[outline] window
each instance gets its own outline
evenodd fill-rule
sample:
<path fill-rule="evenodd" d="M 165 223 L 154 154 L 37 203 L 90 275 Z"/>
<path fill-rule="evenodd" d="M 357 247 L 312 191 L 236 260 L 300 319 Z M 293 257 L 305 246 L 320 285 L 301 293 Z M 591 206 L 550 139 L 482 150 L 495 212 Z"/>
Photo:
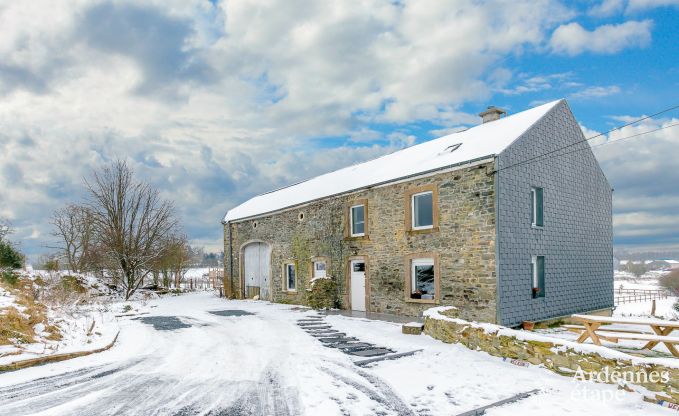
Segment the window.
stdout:
<path fill-rule="evenodd" d="M 350 226 L 351 228 L 350 233 L 352 237 L 365 236 L 365 205 L 355 205 L 350 208 Z"/>
<path fill-rule="evenodd" d="M 285 273 L 285 285 L 287 291 L 296 291 L 296 269 L 294 263 L 288 263 L 284 265 Z"/>
<path fill-rule="evenodd" d="M 532 298 L 540 298 L 545 297 L 545 277 L 544 256 L 532 256 L 531 266 L 532 282 Z"/>
<path fill-rule="evenodd" d="M 313 278 L 322 278 L 326 277 L 326 262 L 324 261 L 314 261 L 313 264 Z"/>
<path fill-rule="evenodd" d="M 411 203 L 412 209 L 412 229 L 417 230 L 433 228 L 433 192 L 429 191 L 420 193 L 413 194 Z"/>
<path fill-rule="evenodd" d="M 411 260 L 411 272 L 410 299 L 416 299 L 435 300 L 435 286 L 434 258 L 420 258 Z"/>
<path fill-rule="evenodd" d="M 543 218 L 543 188 L 533 187 L 531 190 L 531 201 L 532 205 L 531 212 L 531 220 L 532 226 L 541 227 L 544 225 Z"/>

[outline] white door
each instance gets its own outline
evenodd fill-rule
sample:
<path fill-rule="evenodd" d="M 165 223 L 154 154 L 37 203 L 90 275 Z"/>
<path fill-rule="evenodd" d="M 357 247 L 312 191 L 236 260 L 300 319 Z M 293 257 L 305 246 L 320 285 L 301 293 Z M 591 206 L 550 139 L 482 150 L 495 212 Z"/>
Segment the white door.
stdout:
<path fill-rule="evenodd" d="M 249 298 L 252 294 L 252 288 L 259 288 L 259 293 L 260 299 L 269 300 L 269 294 L 270 257 L 270 251 L 268 245 L 261 243 L 251 243 L 246 246 L 243 251 L 243 261 L 244 259 L 243 269 L 245 285 L 245 296 Z"/>
<path fill-rule="evenodd" d="M 361 311 L 366 311 L 365 298 L 366 291 L 365 288 L 365 262 L 362 260 L 355 260 L 350 263 L 351 275 L 351 300 L 352 310 Z"/>

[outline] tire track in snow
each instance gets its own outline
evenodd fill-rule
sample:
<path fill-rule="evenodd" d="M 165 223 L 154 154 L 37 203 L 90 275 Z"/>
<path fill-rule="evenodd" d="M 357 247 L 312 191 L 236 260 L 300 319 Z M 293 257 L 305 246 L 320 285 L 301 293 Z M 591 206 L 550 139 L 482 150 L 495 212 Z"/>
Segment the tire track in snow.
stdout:
<path fill-rule="evenodd" d="M 50 392 L 67 388 L 78 384 L 90 382 L 97 379 L 109 376 L 123 370 L 128 369 L 140 363 L 142 360 L 136 360 L 123 365 L 114 366 L 108 365 L 103 365 L 85 368 L 52 376 L 39 378 L 31 381 L 3 388 L 0 388 L 0 411 L 4 402 L 21 397 L 35 397 L 50 393 Z M 99 371 L 105 368 L 105 370 Z"/>
<path fill-rule="evenodd" d="M 381 405 L 386 412 L 394 412 L 398 415 L 411 416 L 415 416 L 415 414 L 409 406 L 393 391 L 389 385 L 377 377 L 357 368 L 351 368 L 335 363 L 343 368 L 354 373 L 362 378 L 366 383 L 359 382 L 330 369 L 326 367 L 321 369 L 337 380 L 359 391 L 365 395 L 375 403 Z"/>

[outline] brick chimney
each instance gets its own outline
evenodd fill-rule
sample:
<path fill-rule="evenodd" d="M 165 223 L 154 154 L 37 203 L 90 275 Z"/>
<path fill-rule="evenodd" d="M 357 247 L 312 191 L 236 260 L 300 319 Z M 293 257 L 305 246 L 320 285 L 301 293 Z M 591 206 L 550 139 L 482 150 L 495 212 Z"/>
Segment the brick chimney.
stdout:
<path fill-rule="evenodd" d="M 497 107 L 493 106 L 489 106 L 486 110 L 478 114 L 482 119 L 483 123 L 494 121 L 500 119 L 503 115 L 507 117 L 507 111 Z"/>

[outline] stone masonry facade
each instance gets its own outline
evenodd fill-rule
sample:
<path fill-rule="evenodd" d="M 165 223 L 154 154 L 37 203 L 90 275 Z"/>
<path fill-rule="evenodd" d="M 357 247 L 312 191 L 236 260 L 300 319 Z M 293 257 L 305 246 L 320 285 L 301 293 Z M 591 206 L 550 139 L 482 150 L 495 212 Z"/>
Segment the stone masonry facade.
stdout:
<path fill-rule="evenodd" d="M 495 323 L 497 301 L 495 188 L 493 171 L 495 162 L 486 160 L 429 176 L 420 177 L 325 199 L 265 216 L 225 224 L 225 271 L 227 290 L 234 297 L 241 297 L 241 278 L 240 273 L 242 249 L 248 242 L 265 242 L 271 249 L 271 301 L 304 304 L 313 259 L 324 258 L 327 264 L 327 274 L 337 282 L 339 307 L 351 309 L 349 266 L 351 259 L 362 258 L 366 264 L 366 309 L 370 312 L 417 316 L 425 309 L 438 305 L 458 306 L 464 319 Z M 408 259 L 423 254 L 436 257 L 440 286 L 437 300 L 432 302 L 410 300 L 406 293 L 406 278 L 410 279 Z M 438 199 L 434 229 L 430 231 L 409 231 L 408 223 L 410 193 L 422 188 L 433 189 Z M 367 204 L 367 235 L 363 237 L 348 237 L 349 209 L 357 200 Z M 295 262 L 297 270 L 297 292 L 287 292 L 284 288 L 284 263 Z"/>

